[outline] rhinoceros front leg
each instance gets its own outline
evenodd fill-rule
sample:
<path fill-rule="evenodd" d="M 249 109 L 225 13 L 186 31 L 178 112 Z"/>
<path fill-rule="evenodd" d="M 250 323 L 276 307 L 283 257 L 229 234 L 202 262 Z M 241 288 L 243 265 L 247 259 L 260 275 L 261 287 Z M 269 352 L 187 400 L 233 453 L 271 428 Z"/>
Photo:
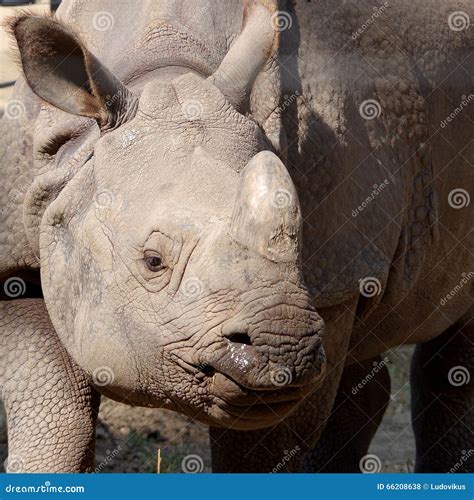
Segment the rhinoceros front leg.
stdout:
<path fill-rule="evenodd" d="M 212 471 L 220 473 L 270 473 L 301 472 L 304 459 L 307 453 L 311 451 L 324 428 L 325 422 L 331 411 L 332 399 L 337 390 L 337 384 L 335 379 L 331 384 L 327 384 L 321 389 L 324 393 L 318 391 L 307 398 L 295 413 L 273 428 L 250 431 L 238 431 L 229 429 L 215 428 L 210 428 L 210 438 L 212 454 Z"/>
<path fill-rule="evenodd" d="M 345 368 L 339 384 L 337 396 L 330 417 L 317 445 L 306 457 L 304 467 L 304 472 L 320 472 L 351 473 L 364 472 L 364 462 L 361 461 L 368 452 L 369 446 L 381 422 L 390 400 L 390 376 L 385 362 L 379 356 L 362 362 L 356 362 Z"/>
<path fill-rule="evenodd" d="M 8 472 L 86 472 L 92 469 L 94 457 L 95 429 L 100 397 L 89 384 L 84 373 L 75 365 L 60 343 L 51 323 L 43 301 L 39 299 L 0 302 L 0 382 L 7 415 L 9 454 L 6 468 Z"/>

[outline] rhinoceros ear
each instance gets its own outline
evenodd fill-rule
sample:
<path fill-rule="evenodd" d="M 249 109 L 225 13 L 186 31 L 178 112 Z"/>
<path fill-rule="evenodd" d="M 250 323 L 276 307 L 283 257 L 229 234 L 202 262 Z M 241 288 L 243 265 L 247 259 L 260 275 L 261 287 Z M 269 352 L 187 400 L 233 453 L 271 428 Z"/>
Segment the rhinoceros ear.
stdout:
<path fill-rule="evenodd" d="M 256 78 L 266 62 L 275 51 L 279 42 L 279 31 L 275 25 L 275 16 L 277 12 L 277 2 L 273 0 L 246 0 L 244 5 L 243 20 L 243 30 L 232 46 L 213 75 L 209 76 L 210 81 L 216 85 L 235 108 L 240 111 L 245 107 Z"/>
<path fill-rule="evenodd" d="M 23 15 L 12 20 L 9 25 L 18 45 L 24 75 L 30 87 L 39 97 L 56 107 L 71 114 L 96 118 L 100 126 L 106 128 L 113 128 L 133 112 L 137 101 L 128 89 L 96 58 L 87 50 L 78 37 L 65 26 L 52 18 L 36 16 Z"/>

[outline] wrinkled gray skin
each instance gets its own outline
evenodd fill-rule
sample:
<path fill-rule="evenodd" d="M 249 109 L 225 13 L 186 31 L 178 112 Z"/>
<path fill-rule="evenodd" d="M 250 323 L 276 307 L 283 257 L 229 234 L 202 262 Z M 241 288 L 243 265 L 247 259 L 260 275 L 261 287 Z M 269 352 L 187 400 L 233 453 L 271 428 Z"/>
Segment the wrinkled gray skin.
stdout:
<path fill-rule="evenodd" d="M 10 300 L 6 281 L 0 309 L 0 374 L 9 426 L 9 471 L 87 471 L 93 467 L 94 432 L 100 393 L 129 404 L 170 408 L 210 424 L 214 471 L 357 471 L 388 403 L 390 381 L 386 367 L 373 374 L 373 363 L 387 349 L 402 344 L 418 344 L 411 374 L 418 471 L 447 471 L 460 460 L 463 450 L 473 448 L 473 383 L 451 385 L 447 373 L 459 365 L 474 374 L 473 324 L 473 282 L 468 279 L 443 305 L 439 302 L 473 269 L 473 205 L 454 209 L 448 201 L 450 191 L 460 188 L 474 194 L 472 104 L 443 128 L 441 124 L 473 89 L 474 57 L 472 30 L 450 31 L 447 18 L 454 11 L 464 11 L 474 20 L 471 0 L 392 1 L 379 17 L 372 17 L 377 1 L 318 0 L 277 5 L 292 28 L 279 32 L 271 29 L 272 1 L 249 2 L 243 24 L 243 6 L 238 0 L 145 1 L 138 12 L 126 0 L 64 1 L 57 14 L 64 27 L 46 19 L 24 18 L 13 25 L 25 74 L 16 85 L 14 99 L 22 101 L 24 113 L 15 120 L 9 107 L 0 125 L 3 155 L 0 224 L 0 277 L 24 279 L 26 291 L 18 300 Z M 358 109 L 368 98 L 378 101 L 382 114 L 368 121 Z M 384 181 L 387 186 L 358 213 L 356 208 Z M 474 470 L 468 460 L 457 471 Z M 109 17 L 93 20 L 97 12 L 107 12 Z M 352 389 L 364 379 L 369 382 L 356 392 Z"/>

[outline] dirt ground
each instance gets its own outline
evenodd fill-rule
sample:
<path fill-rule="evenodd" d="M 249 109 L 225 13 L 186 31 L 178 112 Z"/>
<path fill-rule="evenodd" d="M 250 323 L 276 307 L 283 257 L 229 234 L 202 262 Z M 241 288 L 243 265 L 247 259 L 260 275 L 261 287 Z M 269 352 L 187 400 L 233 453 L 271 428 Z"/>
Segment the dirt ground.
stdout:
<path fill-rule="evenodd" d="M 181 460 L 190 455 L 198 455 L 204 464 L 204 471 L 210 471 L 210 451 L 206 427 L 183 416 L 166 410 L 132 408 L 106 399 L 101 405 L 100 420 L 97 432 L 97 451 L 96 466 L 98 472 L 156 472 L 158 449 L 161 454 L 161 472 L 182 472 Z M 408 375 L 411 347 L 402 347 L 392 351 L 388 355 L 391 361 L 389 368 L 392 378 L 392 400 L 382 423 L 368 452 L 379 457 L 382 465 L 381 472 L 411 472 L 414 459 L 414 440 L 411 428 L 410 419 Z M 10 57 L 9 42 L 3 31 L 0 35 L 0 83 L 16 79 L 18 71 Z M 7 455 L 6 434 L 4 418 L 0 412 L 0 471 L 3 471 L 3 463 Z M 4 106 L 11 89 L 0 89 L 0 109 Z M 0 7 L 0 22 L 15 11 L 11 8 Z M 41 12 L 46 10 L 46 5 L 38 5 L 33 8 Z"/>
<path fill-rule="evenodd" d="M 96 471 L 101 473 L 114 472 L 156 472 L 158 449 L 161 455 L 161 473 L 182 472 L 182 461 L 191 455 L 197 455 L 205 473 L 210 471 L 211 463 L 207 427 L 179 414 L 165 410 L 155 409 L 134 408 L 105 399 L 101 406 L 97 437 Z M 381 472 L 412 472 L 414 462 L 414 439 L 411 427 L 408 376 L 412 347 L 401 347 L 390 351 L 387 355 L 390 360 L 388 365 L 392 380 L 392 399 L 381 425 L 371 445 L 369 452 L 380 458 Z M 0 471 L 3 471 L 3 463 L 7 455 L 6 436 L 0 434 Z"/>

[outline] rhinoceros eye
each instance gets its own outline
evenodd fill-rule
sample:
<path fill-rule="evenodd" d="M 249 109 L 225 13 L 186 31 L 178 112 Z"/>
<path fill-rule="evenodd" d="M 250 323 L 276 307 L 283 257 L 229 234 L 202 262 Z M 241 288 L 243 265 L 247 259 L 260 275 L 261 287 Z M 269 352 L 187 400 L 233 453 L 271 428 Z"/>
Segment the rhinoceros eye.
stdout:
<path fill-rule="evenodd" d="M 163 260 L 162 257 L 157 254 L 153 252 L 145 252 L 144 257 L 144 261 L 146 266 L 150 271 L 155 272 L 161 271 L 161 270 L 165 268 L 165 265 Z"/>

